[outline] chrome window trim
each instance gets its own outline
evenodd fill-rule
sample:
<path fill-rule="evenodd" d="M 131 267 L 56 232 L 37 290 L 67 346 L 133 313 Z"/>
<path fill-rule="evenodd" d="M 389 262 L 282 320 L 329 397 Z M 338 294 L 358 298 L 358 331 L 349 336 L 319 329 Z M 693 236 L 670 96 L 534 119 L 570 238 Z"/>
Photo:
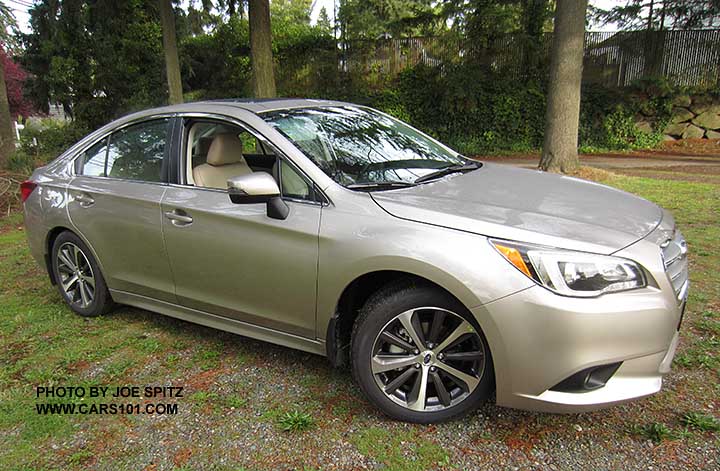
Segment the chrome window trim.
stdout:
<path fill-rule="evenodd" d="M 137 183 L 153 185 L 158 186 L 162 186 L 166 187 L 170 185 L 168 182 L 155 182 L 139 180 L 121 178 L 113 177 L 93 176 L 81 175 L 72 175 L 73 179 L 78 178 L 89 178 L 93 179 L 114 181 L 121 182 Z"/>
<path fill-rule="evenodd" d="M 200 187 L 192 185 L 172 183 L 165 183 L 164 185 L 170 188 L 176 188 L 186 190 L 193 190 L 211 192 L 224 194 L 228 194 L 228 189 L 223 189 L 207 187 Z M 323 203 L 318 201 L 312 201 L 304 200 L 288 197 L 281 197 L 285 201 L 289 201 L 295 203 L 300 203 L 307 204 L 315 206 L 327 206 L 327 203 Z M 250 203 L 253 204 L 266 204 L 264 203 Z"/>

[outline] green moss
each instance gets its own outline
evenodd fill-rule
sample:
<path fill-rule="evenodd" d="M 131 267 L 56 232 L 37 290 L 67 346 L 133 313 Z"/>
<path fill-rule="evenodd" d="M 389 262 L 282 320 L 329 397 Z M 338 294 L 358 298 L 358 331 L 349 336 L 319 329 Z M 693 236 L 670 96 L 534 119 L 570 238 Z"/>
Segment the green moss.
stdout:
<path fill-rule="evenodd" d="M 431 469 L 437 469 L 438 465 L 446 463 L 448 459 L 448 455 L 445 449 L 436 443 L 413 431 L 392 430 L 378 427 L 370 427 L 360 431 L 357 435 L 353 436 L 352 441 L 360 453 L 384 464 L 387 471 L 417 471 Z"/>

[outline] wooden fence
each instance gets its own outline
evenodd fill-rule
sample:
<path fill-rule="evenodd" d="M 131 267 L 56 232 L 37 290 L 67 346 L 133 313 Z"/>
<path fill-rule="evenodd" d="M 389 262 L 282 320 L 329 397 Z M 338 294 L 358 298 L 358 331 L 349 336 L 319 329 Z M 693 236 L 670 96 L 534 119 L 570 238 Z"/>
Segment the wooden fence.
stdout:
<path fill-rule="evenodd" d="M 584 78 L 586 82 L 599 83 L 613 87 L 624 87 L 640 79 L 652 77 L 664 77 L 674 84 L 702 88 L 720 87 L 720 30 L 676 30 L 670 31 L 586 32 Z M 428 37 L 349 42 L 342 49 L 341 69 L 351 73 L 374 74 L 391 77 L 405 69 L 420 64 L 436 67 L 474 61 L 491 73 L 511 79 L 543 78 L 547 72 L 552 36 L 550 32 L 539 38 L 528 38 L 521 34 L 507 34 L 490 39 L 482 45 L 469 44 L 449 37 Z"/>

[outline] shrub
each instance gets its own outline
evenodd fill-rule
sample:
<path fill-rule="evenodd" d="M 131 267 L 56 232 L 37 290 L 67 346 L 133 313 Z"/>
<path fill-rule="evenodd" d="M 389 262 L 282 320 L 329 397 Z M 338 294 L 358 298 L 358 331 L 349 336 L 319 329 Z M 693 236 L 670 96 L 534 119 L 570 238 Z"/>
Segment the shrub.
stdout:
<path fill-rule="evenodd" d="M 36 163 L 36 156 L 28 154 L 20 148 L 15 150 L 9 157 L 6 163 L 7 169 L 13 172 L 25 175 L 30 174 L 37 167 L 42 165 L 42 163 Z"/>
<path fill-rule="evenodd" d="M 511 82 L 492 76 L 472 65 L 462 64 L 440 68 L 421 65 L 405 70 L 382 91 L 369 92 L 363 97 L 363 88 L 354 90 L 361 96 L 347 96 L 343 98 L 373 106 L 410 123 L 467 155 L 503 152 L 527 152 L 541 148 L 544 134 L 546 101 L 545 83 L 539 82 Z M 596 85 L 583 86 L 579 134 L 581 150 L 587 151 L 608 150 L 630 150 L 657 147 L 662 141 L 662 130 L 670 118 L 672 93 L 665 87 L 641 84 L 628 90 L 610 89 Z M 635 117 L 641 114 L 654 124 L 655 132 L 647 133 L 637 127 Z"/>
<path fill-rule="evenodd" d="M 74 122 L 63 121 L 47 118 L 39 121 L 34 121 L 27 124 L 21 134 L 20 139 L 20 146 L 21 150 L 30 155 L 41 156 L 50 156 L 55 157 L 87 134 L 87 130 Z"/>
<path fill-rule="evenodd" d="M 233 15 L 228 21 L 217 26 L 211 33 L 181 38 L 179 49 L 182 71 L 185 87 L 195 92 L 194 98 L 221 98 L 250 96 L 252 92 L 249 38 L 249 27 L 247 19 Z M 317 27 L 275 17 L 272 24 L 273 48 L 273 58 L 275 62 L 275 81 L 280 96 L 328 97 L 337 93 L 335 89 L 338 76 L 336 42 L 329 33 Z"/>
<path fill-rule="evenodd" d="M 624 106 L 620 105 L 615 110 L 604 118 L 603 125 L 606 135 L 604 136 L 606 147 L 613 150 L 621 150 L 651 148 L 657 147 L 662 141 L 662 133 L 658 132 L 648 133 L 644 132 L 637 127 L 633 113 L 629 112 Z"/>
<path fill-rule="evenodd" d="M 429 134 L 451 144 L 463 153 L 470 154 L 500 150 L 523 151 L 540 147 L 544 123 L 545 101 L 544 88 L 541 83 L 531 82 L 522 84 L 512 83 L 494 78 L 478 79 L 484 75 L 472 65 L 455 65 L 440 69 L 419 65 L 400 74 L 392 87 L 372 99 L 371 104 L 413 124 Z"/>
<path fill-rule="evenodd" d="M 371 100 L 374 107 L 398 119 L 408 122 L 412 120 L 412 117 L 408 111 L 397 89 L 392 88 L 384 91 L 380 94 L 375 96 Z"/>
<path fill-rule="evenodd" d="M 86 134 L 86 130 L 74 122 L 68 122 L 51 119 L 44 119 L 28 123 L 20 134 L 20 146 L 8 157 L 7 168 L 12 171 L 25 174 L 29 174 L 36 168 L 48 163 L 73 144 L 79 140 Z"/>

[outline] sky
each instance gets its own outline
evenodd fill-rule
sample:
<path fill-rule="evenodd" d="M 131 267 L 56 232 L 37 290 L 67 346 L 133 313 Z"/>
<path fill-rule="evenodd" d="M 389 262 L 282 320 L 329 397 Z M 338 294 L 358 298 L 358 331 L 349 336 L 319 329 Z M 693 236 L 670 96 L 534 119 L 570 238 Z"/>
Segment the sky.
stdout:
<path fill-rule="evenodd" d="M 25 33 L 29 33 L 29 18 L 28 11 L 34 0 L 0 0 L 12 9 L 21 30 Z M 325 7 L 331 20 L 333 20 L 333 16 L 334 10 L 333 5 L 335 0 L 314 0 L 313 4 L 312 21 L 315 22 L 320 11 L 323 6 Z M 617 5 L 625 3 L 625 0 L 590 0 L 590 4 L 594 6 L 607 9 Z M 612 25 L 606 25 L 601 27 L 594 26 L 589 29 L 594 31 L 607 31 L 617 29 Z M 184 4 L 188 0 L 183 0 Z"/>

